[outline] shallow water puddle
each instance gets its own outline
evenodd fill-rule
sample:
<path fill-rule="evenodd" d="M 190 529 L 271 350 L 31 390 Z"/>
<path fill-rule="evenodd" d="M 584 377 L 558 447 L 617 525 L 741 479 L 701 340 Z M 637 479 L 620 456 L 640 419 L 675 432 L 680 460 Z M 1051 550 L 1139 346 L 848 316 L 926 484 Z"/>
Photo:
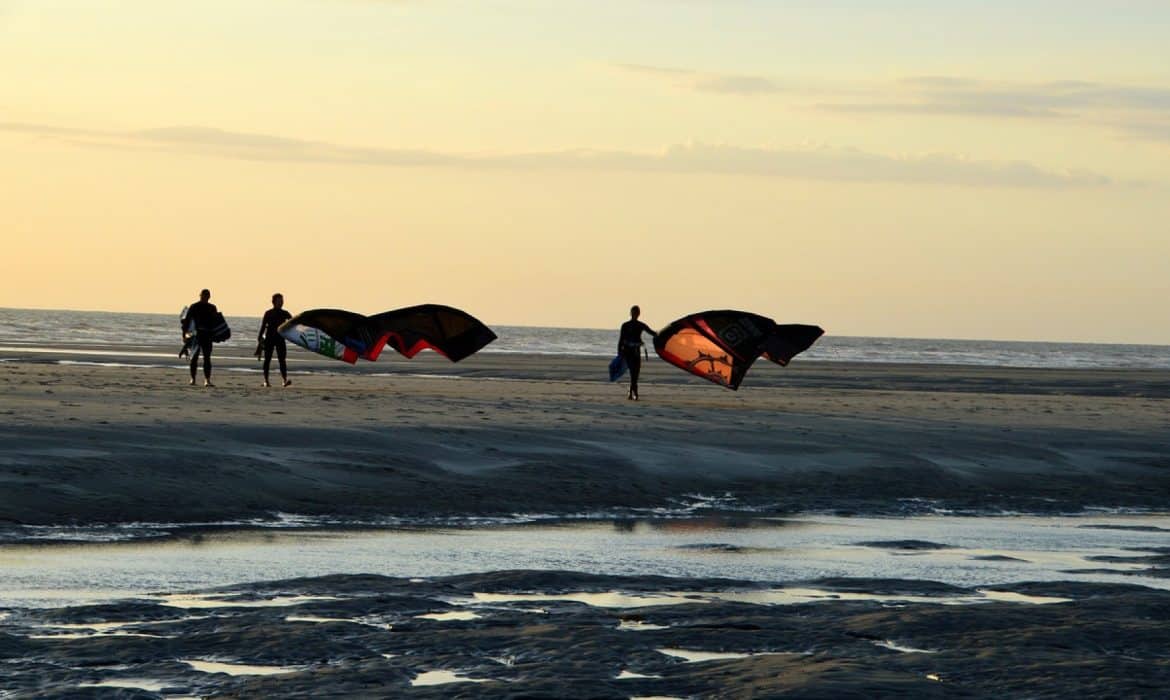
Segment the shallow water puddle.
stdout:
<path fill-rule="evenodd" d="M 931 650 L 916 648 L 899 644 L 893 641 L 886 640 L 872 642 L 877 646 L 904 653 L 916 653 L 933 654 L 938 653 L 938 650 Z"/>
<path fill-rule="evenodd" d="M 45 628 L 58 629 L 90 630 L 96 632 L 107 632 L 137 625 L 150 624 L 158 621 L 109 621 L 105 622 L 83 623 L 54 623 L 41 626 Z M 160 622 L 171 622 L 170 620 Z"/>
<path fill-rule="evenodd" d="M 167 594 L 156 596 L 162 605 L 186 609 L 196 609 L 234 607 L 279 607 L 311 602 L 334 601 L 342 599 L 334 596 L 278 596 L 268 599 L 246 600 L 236 600 L 225 597 L 224 594 Z"/>
<path fill-rule="evenodd" d="M 27 635 L 27 639 L 48 640 L 65 640 L 92 639 L 110 637 L 136 637 L 158 639 L 165 639 L 174 638 L 174 635 L 164 635 L 145 633 L 118 631 L 112 631 L 108 632 L 82 633 L 56 633 L 33 634 Z"/>
<path fill-rule="evenodd" d="M 158 693 L 169 687 L 174 687 L 181 684 L 146 678 L 121 678 L 117 679 L 109 679 L 91 683 L 79 683 L 77 688 L 113 688 L 142 690 L 147 692 Z M 180 696 L 174 695 L 166 695 L 173 700 L 180 700 Z"/>
<path fill-rule="evenodd" d="M 893 518 L 811 515 L 792 518 L 708 517 L 617 519 L 479 525 L 465 528 L 439 526 L 366 530 L 308 529 L 316 520 L 282 515 L 281 524 L 298 529 L 230 530 L 174 539 L 93 544 L 0 544 L 0 606 L 50 607 L 139 596 L 184 608 L 281 606 L 336 598 L 320 596 L 282 596 L 267 600 L 232 600 L 223 592 L 157 597 L 152 591 L 208 590 L 249 581 L 286 579 L 343 573 L 379 574 L 415 580 L 495 569 L 559 569 L 611 574 L 655 572 L 675 577 L 714 577 L 758 581 L 770 586 L 832 577 L 936 581 L 970 589 L 1000 587 L 1023 581 L 1119 582 L 1170 589 L 1170 579 L 1144 574 L 1145 564 L 1133 561 L 1097 561 L 1098 557 L 1140 557 L 1170 543 L 1170 517 L 1165 515 L 1033 516 L 932 516 Z M 612 592 L 568 593 L 558 599 L 614 608 L 680 603 L 686 593 Z M 160 525 L 118 528 L 118 538 L 159 537 Z M 475 602 L 516 603 L 524 596 L 480 593 Z M 806 601 L 849 599 L 844 593 L 812 593 Z M 898 543 L 925 542 L 924 548 L 908 551 Z M 86 535 L 74 529 L 57 536 L 72 540 Z M 543 594 L 526 600 L 558 600 Z M 710 602 L 706 593 L 689 602 Z M 89 588 L 93 581 L 102 581 L 106 588 Z M 113 536 L 101 529 L 94 536 Z"/>
<path fill-rule="evenodd" d="M 666 625 L 659 625 L 637 620 L 621 620 L 618 627 L 619 630 L 630 631 L 647 631 L 669 629 L 670 627 Z"/>
<path fill-rule="evenodd" d="M 658 648 L 658 652 L 665 655 L 682 659 L 688 663 L 693 663 L 716 660 L 742 659 L 755 656 L 774 655 L 804 655 L 800 652 L 755 652 L 751 653 L 735 652 L 715 652 L 674 648 Z"/>
<path fill-rule="evenodd" d="M 1009 602 L 1031 604 L 1054 604 L 1072 602 L 1071 598 L 1043 596 L 1034 596 L 1013 592 L 1006 591 L 986 590 L 978 590 L 986 599 L 999 602 Z"/>
<path fill-rule="evenodd" d="M 109 679 L 93 683 L 80 683 L 76 688 L 109 688 L 139 690 L 162 695 L 167 700 L 202 700 L 199 696 L 180 694 L 186 690 L 181 684 L 169 683 L 154 679 L 142 678 L 123 678 L 121 679 Z M 174 694 L 165 692 L 167 688 L 174 687 L 180 691 Z M 0 690 L 0 698 L 6 697 Z"/>
<path fill-rule="evenodd" d="M 209 661 L 193 659 L 180 659 L 179 661 L 188 665 L 198 671 L 211 674 L 220 673 L 234 676 L 255 675 L 274 675 L 294 673 L 304 670 L 300 667 L 291 667 L 269 666 L 234 663 Z"/>
<path fill-rule="evenodd" d="M 365 626 L 388 631 L 394 629 L 392 624 L 372 619 L 362 618 L 336 618 L 307 615 L 289 615 L 284 618 L 284 622 L 295 623 L 317 624 L 336 623 L 347 623 Z"/>
<path fill-rule="evenodd" d="M 1002 591 L 980 590 L 977 595 L 925 595 L 862 593 L 803 587 L 784 588 L 751 590 L 634 593 L 616 591 L 545 594 L 537 593 L 508 594 L 504 593 L 474 593 L 471 603 L 478 602 L 553 601 L 571 601 L 604 608 L 629 608 L 686 604 L 707 604 L 717 601 L 736 602 L 763 605 L 785 605 L 832 601 L 870 601 L 882 603 L 933 603 L 951 605 L 983 603 L 992 601 L 1037 604 L 1067 603 L 1072 599 L 1028 595 Z M 658 626 L 623 620 L 618 629 L 635 630 L 663 629 Z"/>
<path fill-rule="evenodd" d="M 480 683 L 489 682 L 487 679 L 477 679 L 464 676 L 456 672 L 444 670 L 437 670 L 419 673 L 411 682 L 411 686 L 428 686 L 466 682 Z"/>
<path fill-rule="evenodd" d="M 659 675 L 650 675 L 633 672 L 626 670 L 622 670 L 616 677 L 617 680 L 630 679 L 660 679 L 663 677 Z"/>
<path fill-rule="evenodd" d="M 418 619 L 427 619 L 441 621 L 461 621 L 478 619 L 483 616 L 471 611 L 450 611 L 452 612 L 434 613 L 425 614 L 414 616 Z"/>
<path fill-rule="evenodd" d="M 346 618 L 334 618 L 310 616 L 287 616 L 283 619 L 287 622 L 296 622 L 320 624 L 338 622 L 358 624 L 364 624 L 357 620 Z"/>
<path fill-rule="evenodd" d="M 1047 604 L 1069 602 L 1073 599 L 1027 595 L 1002 591 L 980 590 L 977 595 L 934 595 L 884 594 L 835 591 L 827 589 L 793 587 L 752 591 L 727 591 L 702 594 L 724 601 L 760 604 L 795 604 L 828 601 L 869 601 L 883 603 L 934 603 L 946 605 L 962 605 L 982 603 L 991 601 L 1036 604 Z"/>
<path fill-rule="evenodd" d="M 694 597 L 696 594 L 653 593 L 649 594 L 611 591 L 607 592 L 580 592 L 556 594 L 527 593 L 523 594 L 473 592 L 474 601 L 494 603 L 506 602 L 549 601 L 565 601 L 580 602 L 594 607 L 611 608 L 626 608 L 693 603 L 707 603 L 711 601 Z"/>

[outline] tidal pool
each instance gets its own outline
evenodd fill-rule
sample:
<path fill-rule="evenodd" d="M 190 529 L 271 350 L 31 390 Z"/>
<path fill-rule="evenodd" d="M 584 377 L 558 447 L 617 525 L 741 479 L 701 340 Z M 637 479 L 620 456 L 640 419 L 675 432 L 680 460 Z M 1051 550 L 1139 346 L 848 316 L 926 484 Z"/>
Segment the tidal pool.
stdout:
<path fill-rule="evenodd" d="M 163 539 L 104 543 L 0 544 L 0 607 L 51 607 L 160 593 L 165 594 L 258 581 L 343 573 L 368 573 L 402 577 L 429 577 L 510 569 L 569 570 L 605 574 L 727 578 L 781 584 L 837 577 L 931 580 L 973 589 L 1024 581 L 1108 581 L 1170 589 L 1170 579 L 1142 575 L 1143 562 L 1100 560 L 1104 557 L 1141 557 L 1153 548 L 1170 546 L 1170 516 L 1106 514 L 1083 516 L 929 516 L 905 518 L 845 517 L 814 515 L 787 518 L 719 517 L 559 521 L 457 528 L 215 530 Z M 164 603 L 187 608 L 270 605 L 288 602 L 230 600 L 207 594 L 194 596 L 167 595 Z"/>

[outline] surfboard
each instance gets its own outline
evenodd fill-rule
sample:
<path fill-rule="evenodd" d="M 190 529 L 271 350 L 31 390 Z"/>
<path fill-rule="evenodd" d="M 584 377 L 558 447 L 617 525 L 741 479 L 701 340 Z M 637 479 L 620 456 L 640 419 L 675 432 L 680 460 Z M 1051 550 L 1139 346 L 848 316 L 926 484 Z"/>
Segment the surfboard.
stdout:
<path fill-rule="evenodd" d="M 609 364 L 609 380 L 614 383 L 624 375 L 628 368 L 625 360 L 619 353 Z"/>
<path fill-rule="evenodd" d="M 180 326 L 183 344 L 179 354 L 180 358 L 189 354 L 195 347 L 197 343 L 196 336 L 196 328 L 194 320 L 189 321 L 184 327 L 183 321 L 187 314 L 189 306 L 184 306 L 181 311 L 179 317 Z"/>

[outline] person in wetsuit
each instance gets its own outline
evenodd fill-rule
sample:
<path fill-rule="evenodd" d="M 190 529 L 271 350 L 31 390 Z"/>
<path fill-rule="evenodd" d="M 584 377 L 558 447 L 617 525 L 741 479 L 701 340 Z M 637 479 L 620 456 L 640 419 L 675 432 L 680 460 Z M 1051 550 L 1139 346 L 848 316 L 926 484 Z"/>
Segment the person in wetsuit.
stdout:
<path fill-rule="evenodd" d="M 618 354 L 622 356 L 626 363 L 629 371 L 631 380 L 628 399 L 638 401 L 638 381 L 642 358 L 642 332 L 649 333 L 652 337 L 656 337 L 657 333 L 644 323 L 638 320 L 640 313 L 640 308 L 636 305 L 630 308 L 630 319 L 621 325 L 618 346 Z"/>
<path fill-rule="evenodd" d="M 186 314 L 182 320 L 182 325 L 185 330 L 193 320 L 195 325 L 197 346 L 191 354 L 190 367 L 190 385 L 195 386 L 197 367 L 200 353 L 203 357 L 204 387 L 213 387 L 211 380 L 212 365 L 211 356 L 213 344 L 211 332 L 216 324 L 218 311 L 215 305 L 209 302 L 211 292 L 204 288 L 200 293 L 200 300 L 189 306 Z"/>
<path fill-rule="evenodd" d="M 291 314 L 283 308 L 283 296 L 279 292 L 272 296 L 273 307 L 264 313 L 259 331 L 258 344 L 262 346 L 263 356 L 263 387 L 270 387 L 269 372 L 272 357 L 274 350 L 278 360 L 279 369 L 284 387 L 290 386 L 291 382 L 287 377 L 286 355 L 287 351 L 285 339 L 278 331 L 279 326 L 291 318 Z M 260 347 L 257 347 L 257 356 L 260 352 Z"/>

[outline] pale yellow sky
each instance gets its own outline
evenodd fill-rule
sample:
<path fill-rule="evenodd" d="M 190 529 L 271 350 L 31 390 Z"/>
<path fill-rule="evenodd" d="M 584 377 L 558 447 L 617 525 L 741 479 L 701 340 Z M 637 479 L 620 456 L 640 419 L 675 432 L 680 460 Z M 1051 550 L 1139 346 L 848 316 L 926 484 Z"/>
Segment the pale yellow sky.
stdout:
<path fill-rule="evenodd" d="M 461 306 L 489 323 L 604 327 L 618 324 L 634 302 L 654 326 L 703 308 L 739 307 L 787 322 L 818 323 L 834 334 L 1170 343 L 1170 49 L 1156 28 L 1170 26 L 1170 9 L 1156 2 L 1127 2 L 1128 13 L 1064 8 L 1056 2 L 860 2 L 570 2 L 558 3 L 347 0 L 119 3 L 78 2 L 0 2 L 0 225 L 7 253 L 0 259 L 0 306 L 173 312 L 207 286 L 225 312 L 258 316 L 273 291 L 283 291 L 292 310 L 331 305 L 368 313 L 426 301 Z"/>

